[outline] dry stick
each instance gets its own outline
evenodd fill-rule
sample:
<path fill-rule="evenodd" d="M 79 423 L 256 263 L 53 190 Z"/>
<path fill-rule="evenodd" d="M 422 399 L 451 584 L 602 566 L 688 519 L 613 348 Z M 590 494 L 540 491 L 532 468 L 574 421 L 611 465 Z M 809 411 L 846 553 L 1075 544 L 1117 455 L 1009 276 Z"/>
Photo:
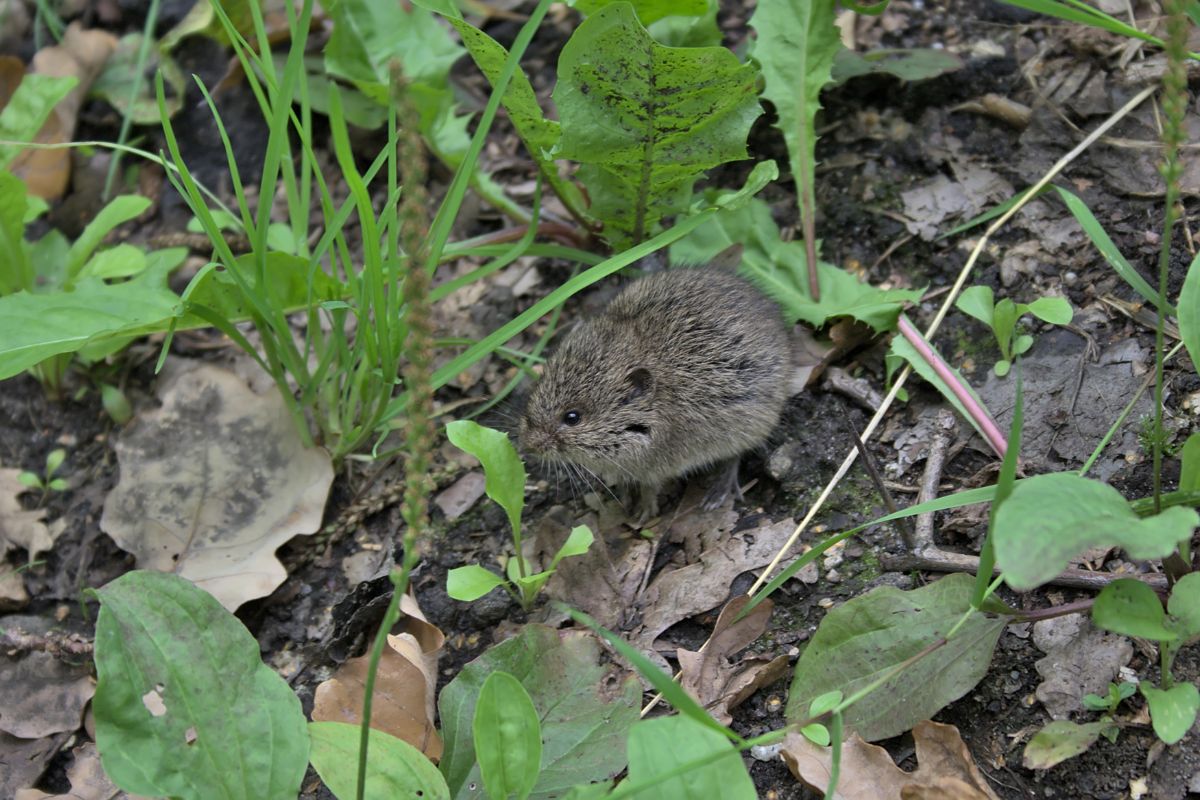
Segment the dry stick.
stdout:
<path fill-rule="evenodd" d="M 924 335 L 927 340 L 932 338 L 967 281 L 975 263 L 990 238 L 1033 197 L 1086 149 L 1157 90 L 1156 86 L 1142 90 L 1067 154 L 1060 158 L 1041 180 L 1027 191 L 1015 205 L 990 225 L 970 254 L 949 294 Z M 764 585 L 812 521 L 857 458 L 858 452 L 857 448 L 851 450 L 801 522 L 776 556 L 764 570 L 747 593 L 752 595 Z M 864 444 L 870 439 L 912 371 L 910 366 L 905 366 L 881 405 L 859 437 Z"/>

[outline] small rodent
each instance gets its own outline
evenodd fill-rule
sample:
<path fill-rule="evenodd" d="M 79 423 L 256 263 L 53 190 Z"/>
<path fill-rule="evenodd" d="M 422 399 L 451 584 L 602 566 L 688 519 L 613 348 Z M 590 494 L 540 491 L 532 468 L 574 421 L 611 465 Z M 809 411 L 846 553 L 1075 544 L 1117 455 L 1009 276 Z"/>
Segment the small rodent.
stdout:
<path fill-rule="evenodd" d="M 733 470 L 711 490 L 705 507 L 717 507 L 737 485 L 737 458 L 765 441 L 779 419 L 786 400 L 792 375 L 791 336 L 778 307 L 755 287 L 726 268 L 676 268 L 637 280 L 619 293 L 598 317 L 580 323 L 570 332 L 547 363 L 541 380 L 533 387 L 519 423 L 518 438 L 523 450 L 546 461 L 579 467 L 610 485 L 639 487 L 643 521 L 656 512 L 657 490 L 668 480 L 725 461 Z"/>

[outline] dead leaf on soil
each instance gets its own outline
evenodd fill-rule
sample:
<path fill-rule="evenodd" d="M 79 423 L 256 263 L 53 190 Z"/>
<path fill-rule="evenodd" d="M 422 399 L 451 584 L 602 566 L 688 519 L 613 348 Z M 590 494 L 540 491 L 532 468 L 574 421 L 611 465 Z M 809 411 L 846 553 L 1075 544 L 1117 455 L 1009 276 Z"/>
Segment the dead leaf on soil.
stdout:
<path fill-rule="evenodd" d="M 0 468 L 0 557 L 17 548 L 27 551 L 29 561 L 36 560 L 39 555 L 50 550 L 53 545 L 53 536 L 44 521 L 46 513 L 44 509 L 25 510 L 22 506 L 18 496 L 30 490 L 17 479 L 22 470 Z"/>
<path fill-rule="evenodd" d="M 954 726 L 926 721 L 917 724 L 912 730 L 918 766 L 911 774 L 896 766 L 884 748 L 868 744 L 855 734 L 843 743 L 836 796 L 842 800 L 999 800 L 982 775 Z M 832 748 L 816 745 L 797 733 L 790 733 L 786 739 L 781 755 L 795 777 L 818 792 L 825 792 L 830 772 Z"/>
<path fill-rule="evenodd" d="M 762 602 L 743 619 L 735 619 L 751 598 L 743 595 L 732 599 L 722 611 L 707 642 L 699 651 L 677 650 L 682 686 L 722 724 L 728 725 L 731 720 L 730 711 L 760 688 L 777 680 L 787 672 L 788 658 L 784 655 L 773 658 L 758 654 L 750 654 L 735 662 L 731 659 L 760 637 L 767 625 L 774 604 L 769 600 Z"/>
<path fill-rule="evenodd" d="M 23 789 L 16 792 L 14 800 L 145 800 L 142 796 L 132 795 L 120 790 L 108 777 L 103 770 L 96 746 L 90 742 L 85 742 L 75 749 L 73 762 L 66 775 L 72 788 L 67 794 L 53 795 L 34 789 Z"/>
<path fill-rule="evenodd" d="M 34 739 L 23 739 L 0 732 L 0 797 L 14 797 L 19 790 L 32 786 L 39 778 L 50 761 L 68 739 L 75 735 L 74 731 L 60 733 L 49 737 Z"/>
<path fill-rule="evenodd" d="M 323 448 L 304 448 L 284 403 L 274 388 L 257 395 L 237 376 L 216 366 L 173 362 L 157 387 L 162 407 L 140 415 L 114 445 L 120 464 L 120 481 L 106 500 L 100 526 L 124 549 L 136 555 L 139 567 L 177 573 L 208 591 L 230 610 L 273 591 L 287 576 L 274 551 L 292 536 L 310 534 L 318 530 L 333 474 L 329 456 Z"/>
<path fill-rule="evenodd" d="M 435 726 L 435 696 L 438 676 L 437 663 L 446 637 L 440 630 L 426 621 L 414 599 L 406 595 L 401 599 L 403 633 L 390 635 L 377 672 L 371 727 L 402 739 L 417 748 L 433 761 L 441 759 L 443 744 Z M 312 719 L 316 721 L 333 721 L 360 724 L 369 654 L 348 660 L 327 680 L 319 685 L 315 692 Z"/>
<path fill-rule="evenodd" d="M 472 470 L 461 477 L 453 484 L 438 494 L 434 499 L 434 503 L 443 513 L 447 520 L 455 520 L 468 511 L 485 493 L 485 477 L 482 471 Z"/>
<path fill-rule="evenodd" d="M 83 709 L 94 693 L 95 685 L 88 663 L 73 666 L 45 652 L 33 651 L 21 657 L 0 656 L 0 731 L 25 739 L 35 739 L 66 731 L 76 730 L 82 722 Z"/>
<path fill-rule="evenodd" d="M 112 34 L 98 30 L 86 30 L 76 21 L 68 26 L 60 43 L 43 49 L 34 55 L 30 72 L 55 77 L 76 77 L 78 82 L 68 95 L 57 105 L 35 138 L 35 142 L 43 144 L 62 144 L 73 137 L 79 110 L 92 83 L 116 47 L 117 39 Z M 13 161 L 9 170 L 24 181 L 30 193 L 48 200 L 60 198 L 68 186 L 70 175 L 70 153 L 66 148 L 51 150 L 24 150 Z M 7 95 L 0 103 L 0 107 L 8 101 Z"/>
<path fill-rule="evenodd" d="M 1083 696 L 1090 693 L 1105 695 L 1109 682 L 1116 679 L 1121 667 L 1129 663 L 1133 655 L 1133 647 L 1127 638 L 1095 628 L 1086 616 L 1073 615 L 1039 622 L 1033 626 L 1033 643 L 1047 655 L 1034 664 L 1042 680 L 1034 692 L 1054 720 L 1063 720 L 1081 709 Z"/>

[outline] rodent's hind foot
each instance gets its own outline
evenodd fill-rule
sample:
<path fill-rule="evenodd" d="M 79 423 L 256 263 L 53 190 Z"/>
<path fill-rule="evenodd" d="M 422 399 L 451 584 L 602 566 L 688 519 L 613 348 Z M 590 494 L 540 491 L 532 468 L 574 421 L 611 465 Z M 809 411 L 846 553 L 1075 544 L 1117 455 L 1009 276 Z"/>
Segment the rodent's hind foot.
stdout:
<path fill-rule="evenodd" d="M 645 526 L 659 515 L 659 508 L 658 499 L 659 487 L 646 485 L 627 485 L 619 488 L 619 499 L 629 518 L 631 524 L 637 529 Z"/>
<path fill-rule="evenodd" d="M 725 462 L 717 472 L 702 501 L 702 508 L 706 511 L 710 511 L 720 508 L 732 497 L 736 503 L 743 498 L 738 478 L 739 458 L 732 458 Z"/>

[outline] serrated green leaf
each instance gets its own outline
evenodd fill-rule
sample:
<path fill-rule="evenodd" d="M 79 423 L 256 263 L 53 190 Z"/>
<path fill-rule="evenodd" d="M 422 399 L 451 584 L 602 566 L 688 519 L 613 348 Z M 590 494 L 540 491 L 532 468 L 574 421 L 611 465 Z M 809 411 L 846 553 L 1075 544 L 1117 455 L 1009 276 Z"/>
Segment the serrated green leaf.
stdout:
<path fill-rule="evenodd" d="M 1192 683 L 1179 683 L 1169 689 L 1159 689 L 1143 683 L 1140 687 L 1141 693 L 1146 697 L 1155 734 L 1167 745 L 1173 745 L 1182 739 L 1194 725 L 1200 706 L 1200 690 Z"/>
<path fill-rule="evenodd" d="M 98 679 L 93 706 L 96 724 L 96 740 L 105 772 L 121 789 L 134 794 L 201 800 L 257 798 L 295 800 L 308 762 L 309 742 L 300 703 L 285 681 L 261 661 L 259 644 L 243 625 L 209 594 L 173 574 L 133 570 L 99 590 L 101 607 L 96 626 L 95 657 Z"/>
<path fill-rule="evenodd" d="M 551 570 L 565 557 L 584 555 L 590 547 L 594 540 L 594 535 L 588 526 L 581 525 L 573 528 L 565 542 L 555 555 L 551 565 Z"/>
<path fill-rule="evenodd" d="M 835 55 L 843 47 L 836 24 L 834 3 L 808 0 L 778 0 L 759 4 L 749 22 L 756 33 L 752 56 L 761 66 L 765 84 L 763 96 L 774 105 L 778 118 L 775 125 L 783 134 L 798 189 L 800 209 L 814 209 L 816 116 L 820 108 L 820 92 L 830 82 Z"/>
<path fill-rule="evenodd" d="M 503 432 L 482 426 L 470 420 L 457 420 L 446 425 L 447 436 L 453 445 L 477 458 L 485 470 L 485 490 L 488 496 L 506 511 L 510 525 L 519 534 L 521 515 L 524 503 L 525 467 L 509 437 Z"/>
<path fill-rule="evenodd" d="M 824 617 L 797 664 L 787 707 L 787 719 L 797 721 L 806 717 L 812 701 L 829 691 L 840 690 L 848 697 L 938 641 L 965 617 L 955 636 L 844 711 L 845 725 L 870 742 L 900 734 L 971 690 L 987 672 L 993 650 L 1005 623 L 1004 618 L 971 610 L 973 578 L 954 574 L 926 587 L 907 592 L 883 586 L 834 608 Z"/>
<path fill-rule="evenodd" d="M 677 15 L 694 17 L 704 14 L 707 9 L 706 0 L 629 0 L 639 20 L 645 26 L 665 17 Z M 622 0 L 575 0 L 568 3 L 585 15 L 591 15 L 602 9 Z"/>
<path fill-rule="evenodd" d="M 921 290 L 880 290 L 862 282 L 849 273 L 824 262 L 817 264 L 821 301 L 817 304 L 811 300 L 803 267 L 805 257 L 803 245 L 797 242 L 783 242 L 771 215 L 770 207 L 760 199 L 752 198 L 738 205 L 726 207 L 707 224 L 698 228 L 671 248 L 671 257 L 674 263 L 705 263 L 732 244 L 743 245 L 741 272 L 778 303 L 789 321 L 802 320 L 819 328 L 835 317 L 850 316 L 880 331 L 894 329 L 900 311 L 905 303 L 919 301 Z"/>
<path fill-rule="evenodd" d="M 451 598 L 466 602 L 471 602 L 487 594 L 496 588 L 504 585 L 504 579 L 492 572 L 479 565 L 469 565 L 449 570 L 447 576 L 447 593 Z"/>
<path fill-rule="evenodd" d="M 517 636 L 495 646 L 466 666 L 440 694 L 438 704 L 446 747 L 439 767 L 456 799 L 479 796 L 468 787 L 480 784 L 471 727 L 480 690 L 488 676 L 500 670 L 514 676 L 528 693 L 539 716 L 543 737 L 543 750 L 539 780 L 531 796 L 537 800 L 561 797 L 574 785 L 611 778 L 626 766 L 624 743 L 630 727 L 639 719 L 641 684 L 629 675 L 614 685 L 611 667 L 602 664 L 599 644 L 593 636 L 578 631 L 563 633 L 542 625 L 528 625 Z"/>
<path fill-rule="evenodd" d="M 1200 519 L 1195 510 L 1178 506 L 1172 507 L 1153 517 L 1139 519 L 1117 490 L 1106 484 L 1084 478 L 1072 473 L 1055 473 L 1032 477 L 1018 483 L 1009 499 L 997 512 L 995 536 L 996 557 L 1008 583 L 1014 590 L 1027 591 L 1054 578 L 1068 566 L 1072 558 L 1093 547 L 1122 547 L 1135 559 L 1162 558 L 1174 551 L 1177 543 L 1188 538 Z"/>
<path fill-rule="evenodd" d="M 667 798 L 682 800 L 755 800 L 757 793 L 738 752 L 727 738 L 686 717 L 669 716 L 638 722 L 630 732 L 628 741 L 629 765 L 627 780 L 633 786 L 643 783 L 649 784 L 643 791 L 634 791 L 629 797 L 644 800 Z M 690 768 L 681 774 L 650 784 L 651 779 L 704 758 L 703 766 Z"/>
<path fill-rule="evenodd" d="M 8 142 L 32 142 L 56 105 L 78 84 L 77 77 L 58 77 L 36 74 L 26 74 L 0 113 L 0 140 Z M 0 169 L 6 169 L 23 149 L 20 145 L 1 144 L 0 149 Z"/>
<path fill-rule="evenodd" d="M 380 730 L 370 729 L 364 796 L 368 798 L 421 798 L 425 800 L 449 800 L 449 791 L 438 769 L 421 751 L 404 741 Z M 356 796 L 358 760 L 360 748 L 360 726 L 339 722 L 310 722 L 308 728 L 311 744 L 310 758 L 313 766 L 330 791 L 339 799 L 348 800 Z"/>
<path fill-rule="evenodd" d="M 663 216 L 685 210 L 691 198 L 692 185 L 705 170 L 725 162 L 746 158 L 746 140 L 751 124 L 762 112 L 755 94 L 755 68 L 742 64 L 725 48 L 668 48 L 652 40 L 629 4 L 620 1 L 599 10 L 582 23 L 564 47 L 558 63 L 558 81 L 554 93 L 563 132 L 554 156 L 580 161 L 579 177 L 589 189 L 593 214 L 605 223 L 604 236 L 618 249 L 649 237 Z"/>
<path fill-rule="evenodd" d="M 1064 720 L 1058 720 L 1050 723 L 1037 732 L 1026 746 L 1023 759 L 1025 767 L 1029 769 L 1047 769 L 1065 760 L 1085 752 L 1112 723 L 1100 722 L 1079 724 Z"/>
<path fill-rule="evenodd" d="M 1162 642 L 1175 640 L 1179 635 L 1165 627 L 1167 618 L 1161 602 L 1154 590 L 1144 583 L 1134 579 L 1119 579 L 1106 586 L 1096 599 L 1092 609 L 1092 619 L 1097 626 L 1113 632 Z"/>
<path fill-rule="evenodd" d="M 542 749 L 540 724 L 537 712 L 527 691 L 514 676 L 498 671 L 489 675 L 482 686 L 476 703 L 473 723 L 474 745 L 484 786 L 491 797 L 508 798 L 515 794 L 518 800 L 525 800 L 533 790 L 538 778 Z"/>

